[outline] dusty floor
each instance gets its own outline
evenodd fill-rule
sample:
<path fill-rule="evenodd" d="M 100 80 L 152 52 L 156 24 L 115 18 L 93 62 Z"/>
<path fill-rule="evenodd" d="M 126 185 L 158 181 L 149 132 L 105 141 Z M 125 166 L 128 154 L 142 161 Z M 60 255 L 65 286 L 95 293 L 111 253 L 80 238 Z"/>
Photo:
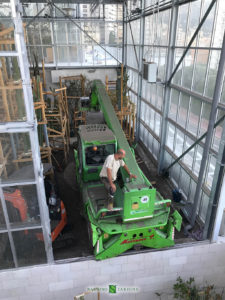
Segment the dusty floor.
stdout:
<path fill-rule="evenodd" d="M 59 195 L 64 203 L 67 212 L 68 224 L 63 233 L 63 242 L 57 243 L 53 246 L 54 255 L 55 259 L 61 259 L 77 257 L 87 256 L 92 254 L 89 244 L 87 228 L 87 223 L 83 215 L 83 203 L 82 203 L 79 190 L 77 189 L 75 177 L 75 164 L 73 152 L 73 149 L 70 149 L 69 159 L 67 165 L 63 171 L 56 170 L 55 172 Z"/>
<path fill-rule="evenodd" d="M 61 241 L 53 243 L 54 256 L 56 260 L 70 258 L 86 256 L 92 255 L 92 250 L 89 243 L 87 229 L 87 223 L 83 215 L 83 206 L 78 188 L 76 185 L 75 174 L 75 164 L 72 146 L 71 146 L 68 162 L 66 166 L 60 168 L 56 165 L 55 173 L 59 194 L 65 205 L 68 217 L 68 225 L 63 234 Z M 136 158 L 139 165 L 145 175 L 151 182 L 155 182 L 154 185 L 160 193 L 165 199 L 172 199 L 172 187 L 169 180 L 163 178 L 157 174 L 157 169 L 152 158 L 145 155 L 142 148 L 139 145 L 136 149 Z M 182 232 L 174 234 L 178 243 L 191 241 L 193 239 L 186 239 Z M 60 153 L 56 157 L 59 162 L 63 160 Z"/>

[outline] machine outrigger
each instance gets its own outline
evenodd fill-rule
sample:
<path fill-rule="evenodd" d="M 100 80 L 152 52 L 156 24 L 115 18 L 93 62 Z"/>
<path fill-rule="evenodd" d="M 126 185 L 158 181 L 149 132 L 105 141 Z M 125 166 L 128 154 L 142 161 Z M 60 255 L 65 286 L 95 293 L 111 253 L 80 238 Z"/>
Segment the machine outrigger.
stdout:
<path fill-rule="evenodd" d="M 105 124 L 94 124 L 87 119 L 87 125 L 83 125 L 79 126 L 78 148 L 75 152 L 77 182 L 80 186 L 90 230 L 89 232 L 96 259 L 104 259 L 116 256 L 132 248 L 138 249 L 142 247 L 155 248 L 169 247 L 174 245 L 174 232 L 175 228 L 179 231 L 181 227 L 182 219 L 179 213 L 175 211 L 170 215 L 170 210 L 171 200 L 162 198 L 145 176 L 139 167 L 135 159 L 134 151 L 129 145 L 120 124 L 105 88 L 101 81 L 95 80 L 92 87 L 92 92 L 89 107 L 98 111 L 103 117 Z M 103 185 L 99 180 L 99 174 L 105 159 L 108 155 L 113 153 L 120 148 L 124 149 L 126 153 L 124 160 L 132 174 L 136 174 L 137 178 L 130 181 L 127 174 L 122 168 L 119 172 L 119 177 L 116 185 L 117 189 L 114 199 L 114 208 L 110 212 L 106 207 L 107 194 Z M 87 114 L 91 117 L 91 111 Z"/>

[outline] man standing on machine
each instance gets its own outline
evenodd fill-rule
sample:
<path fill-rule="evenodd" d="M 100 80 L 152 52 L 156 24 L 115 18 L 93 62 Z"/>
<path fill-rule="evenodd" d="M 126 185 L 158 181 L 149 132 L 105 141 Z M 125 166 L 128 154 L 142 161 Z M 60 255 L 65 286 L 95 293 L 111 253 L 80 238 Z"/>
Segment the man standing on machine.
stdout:
<path fill-rule="evenodd" d="M 108 209 L 112 211 L 113 205 L 113 203 L 114 195 L 116 191 L 116 186 L 114 182 L 116 181 L 118 171 L 121 166 L 125 169 L 128 174 L 130 178 L 130 180 L 133 178 L 137 178 L 137 176 L 130 173 L 130 172 L 127 166 L 123 160 L 126 154 L 124 149 L 119 149 L 116 153 L 108 156 L 107 157 L 100 173 L 100 179 L 101 181 L 104 185 L 108 193 Z"/>

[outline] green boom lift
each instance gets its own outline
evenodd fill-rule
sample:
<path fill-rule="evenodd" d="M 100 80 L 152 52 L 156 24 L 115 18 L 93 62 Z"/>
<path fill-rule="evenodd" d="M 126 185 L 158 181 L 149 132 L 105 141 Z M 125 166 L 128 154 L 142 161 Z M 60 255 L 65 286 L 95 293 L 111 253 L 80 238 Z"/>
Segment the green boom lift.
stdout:
<path fill-rule="evenodd" d="M 75 150 L 76 170 L 77 181 L 80 186 L 81 191 L 89 226 L 89 233 L 96 259 L 100 260 L 116 256 L 132 248 L 139 249 L 143 247 L 158 248 L 168 247 L 174 245 L 174 229 L 180 230 L 182 221 L 180 214 L 176 210 L 170 215 L 170 208 L 171 200 L 163 198 L 156 190 L 144 175 L 136 162 L 133 150 L 129 145 L 117 117 L 108 95 L 102 82 L 98 80 L 94 80 L 92 87 L 92 97 L 96 104 L 96 109 L 100 111 L 104 117 L 105 124 L 89 124 L 79 126 L 78 150 Z M 107 194 L 103 185 L 99 180 L 99 174 L 105 159 L 109 154 L 113 154 L 119 148 L 125 149 L 126 153 L 124 160 L 132 174 L 136 174 L 137 178 L 130 181 L 128 176 L 122 167 L 119 173 L 116 193 L 114 199 L 114 208 L 110 212 L 106 207 Z M 89 106 L 93 108 L 91 102 Z"/>

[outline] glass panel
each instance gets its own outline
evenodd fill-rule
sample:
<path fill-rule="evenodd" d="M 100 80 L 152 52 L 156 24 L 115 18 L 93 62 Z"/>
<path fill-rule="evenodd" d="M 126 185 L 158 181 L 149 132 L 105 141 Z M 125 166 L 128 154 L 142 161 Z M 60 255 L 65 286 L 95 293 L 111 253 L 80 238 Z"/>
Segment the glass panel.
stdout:
<path fill-rule="evenodd" d="M 159 153 L 159 144 L 156 139 L 153 139 L 153 155 L 157 160 Z"/>
<path fill-rule="evenodd" d="M 122 22 L 123 18 L 123 5 L 119 4 L 117 4 L 117 20 L 121 20 Z"/>
<path fill-rule="evenodd" d="M 149 126 L 154 132 L 154 126 L 155 112 L 153 109 L 150 109 L 150 121 Z"/>
<path fill-rule="evenodd" d="M 143 54 L 143 58 L 144 58 L 146 62 L 151 62 L 152 60 L 153 48 L 150 46 L 145 46 L 144 49 Z"/>
<path fill-rule="evenodd" d="M 145 106 L 147 106 L 142 100 L 141 102 L 141 106 L 140 115 L 141 119 L 145 122 L 146 109 Z"/>
<path fill-rule="evenodd" d="M 0 118 L 1 122 L 20 121 L 26 121 L 26 116 L 22 86 L 22 82 L 21 77 L 19 65 L 16 57 L 1 57 L 0 60 Z"/>
<path fill-rule="evenodd" d="M 58 55 L 58 62 L 61 63 L 68 63 L 69 61 L 68 51 L 68 47 L 66 46 L 59 46 L 57 47 Z"/>
<path fill-rule="evenodd" d="M 6 233 L 0 233 L 0 246 L 1 244 L 0 251 L 0 269 L 5 269 L 12 268 L 16 267 L 14 265 L 13 258 L 10 245 L 9 243 L 8 234 Z"/>
<path fill-rule="evenodd" d="M 181 131 L 177 129 L 176 131 L 175 146 L 174 153 L 178 156 L 180 156 L 183 152 L 184 136 L 184 135 Z"/>
<path fill-rule="evenodd" d="M 149 138 L 148 147 L 151 152 L 153 148 L 153 137 L 150 133 L 149 135 Z"/>
<path fill-rule="evenodd" d="M 158 48 L 154 47 L 153 52 L 152 61 L 156 63 L 157 65 L 157 69 L 159 67 L 160 61 L 160 48 L 156 47 Z M 158 73 L 157 76 L 158 78 Z"/>
<path fill-rule="evenodd" d="M 148 82 L 144 80 L 146 83 L 145 96 L 146 100 L 149 102 L 150 102 L 151 92 L 151 85 L 147 83 Z"/>
<path fill-rule="evenodd" d="M 206 186 L 210 189 L 211 189 L 214 175 L 216 164 L 216 158 L 214 156 L 210 155 L 209 154 L 209 158 L 208 163 L 206 176 L 205 181 Z"/>
<path fill-rule="evenodd" d="M 93 150 L 94 147 L 92 146 L 86 147 L 85 150 L 85 159 L 84 161 L 87 166 L 98 166 L 103 165 L 105 161 L 107 156 L 115 153 L 115 145 L 113 144 L 109 144 L 105 145 L 98 145 L 96 150 Z"/>
<path fill-rule="evenodd" d="M 29 133 L 13 133 L 9 134 L 5 133 L 0 133 L 0 151 L 2 148 L 1 157 L 2 161 L 4 162 L 0 169 L 1 169 L 2 173 L 2 181 L 7 183 L 22 182 L 32 180 L 34 180 L 34 176 L 32 156 L 30 144 Z"/>
<path fill-rule="evenodd" d="M 37 3 L 37 13 L 39 12 L 44 8 L 45 8 L 40 14 L 39 16 L 46 17 L 46 15 L 49 16 L 51 15 L 50 9 L 51 9 L 50 7 L 43 3 Z"/>
<path fill-rule="evenodd" d="M 202 103 L 201 102 L 199 99 L 192 97 L 191 98 L 191 103 L 189 115 L 188 127 L 188 131 L 189 131 L 193 134 L 197 136 L 198 127 L 199 123 L 200 116 Z"/>
<path fill-rule="evenodd" d="M 110 54 L 107 53 L 103 50 L 105 52 L 106 60 L 106 64 L 109 65 L 116 65 L 117 63 L 117 58 L 118 54 L 117 51 L 118 53 L 117 49 L 118 50 L 116 46 L 107 46 L 105 45 L 104 47 Z M 110 55 L 111 53 L 113 55 Z"/>
<path fill-rule="evenodd" d="M 149 16 L 146 16 L 145 19 L 145 24 L 144 39 L 144 44 L 146 45 L 150 45 L 151 43 L 151 36 L 152 38 L 151 31 L 152 27 L 150 27 L 151 19 L 153 17 Z M 126 27 L 129 28 L 129 25 Z"/>
<path fill-rule="evenodd" d="M 179 124 L 185 128 L 186 127 L 186 123 L 188 112 L 189 107 L 190 97 L 182 93 L 181 94 L 179 107 L 178 120 L 177 120 Z"/>
<path fill-rule="evenodd" d="M 173 83 L 180 85 L 181 81 L 182 73 L 182 63 L 179 67 L 172 80 Z M 175 69 L 175 67 L 178 63 L 183 53 L 183 49 L 176 49 L 175 52 L 174 67 Z"/>
<path fill-rule="evenodd" d="M 147 96 L 145 95 L 147 95 L 146 90 L 147 92 L 147 82 L 144 78 L 142 81 L 142 85 L 141 96 L 145 99 L 147 100 Z"/>
<path fill-rule="evenodd" d="M 168 155 L 170 154 L 166 151 L 165 150 L 164 163 L 164 167 L 166 168 L 172 163 L 172 159 L 171 155 Z"/>
<path fill-rule="evenodd" d="M 30 65 L 35 66 L 35 67 L 42 62 L 43 56 L 42 51 L 42 47 L 40 46 L 34 46 L 30 47 L 27 47 L 28 53 L 28 57 Z M 44 46 L 43 48 L 45 48 Z"/>
<path fill-rule="evenodd" d="M 150 108 L 146 103 L 145 107 L 144 118 L 145 123 L 148 124 L 149 122 L 149 115 L 150 111 L 149 113 Z"/>
<path fill-rule="evenodd" d="M 203 222 L 205 221 L 207 213 L 209 201 L 209 197 L 204 193 L 202 193 L 201 204 L 199 205 L 201 205 L 199 213 L 200 218 L 204 221 Z"/>
<path fill-rule="evenodd" d="M 118 14 L 121 18 L 121 5 L 118 6 L 117 4 L 106 4 L 105 7 L 105 18 L 108 20 L 117 20 L 118 18 Z"/>
<path fill-rule="evenodd" d="M 51 64 L 55 61 L 54 60 L 53 48 L 48 46 L 47 47 L 43 47 L 43 57 L 46 64 Z"/>
<path fill-rule="evenodd" d="M 127 46 L 127 62 L 128 66 L 133 67 L 135 69 L 137 69 L 137 61 L 134 48 L 133 46 Z M 137 58 L 138 56 L 139 47 L 137 46 L 136 45 L 135 50 L 136 48 Z"/>
<path fill-rule="evenodd" d="M 167 132 L 167 137 L 166 144 L 173 152 L 174 144 L 175 128 L 175 126 L 171 125 L 173 124 L 168 123 Z"/>
<path fill-rule="evenodd" d="M 67 42 L 67 23 L 58 21 L 59 22 L 55 22 L 54 26 L 56 37 L 56 43 L 61 44 L 66 44 Z"/>
<path fill-rule="evenodd" d="M 37 15 L 38 11 L 37 10 L 37 4 L 35 3 L 29 3 L 29 5 L 25 6 L 24 4 L 23 9 L 23 14 L 26 16 L 33 16 Z"/>
<path fill-rule="evenodd" d="M 0 26 L 1 40 L 0 51 L 13 51 L 15 50 L 14 37 L 14 24 L 11 18 L 3 18 L 11 16 L 11 8 L 10 3 L 0 3 L 0 11 L 1 21 Z M 4 42 L 2 41 L 7 41 L 10 40 L 10 43 L 6 42 L 7 43 L 3 44 Z"/>
<path fill-rule="evenodd" d="M 219 151 L 219 148 L 222 136 L 223 127 L 224 121 L 220 123 L 214 130 L 214 135 L 212 143 L 212 147 L 217 151 Z M 217 120 L 219 120 L 224 114 L 224 112 L 219 110 L 217 114 Z"/>
<path fill-rule="evenodd" d="M 161 39 L 160 44 L 163 45 L 168 45 L 169 34 L 170 20 L 170 16 L 171 10 L 167 10 L 162 13 L 163 15 L 162 20 L 161 37 Z"/>
<path fill-rule="evenodd" d="M 151 113 L 151 109 L 149 106 L 148 109 L 146 116 L 146 123 L 149 127 L 150 125 Z"/>
<path fill-rule="evenodd" d="M 185 195 L 187 196 L 189 192 L 190 182 L 190 177 L 186 171 L 185 172 L 183 168 L 181 168 L 180 179 L 180 187 Z"/>
<path fill-rule="evenodd" d="M 194 155 L 194 148 L 192 148 L 182 159 L 182 160 L 187 167 L 191 170 L 192 170 L 193 161 Z M 192 145 L 194 144 L 194 141 L 188 137 L 186 137 L 186 139 L 184 147 L 184 152 Z"/>
<path fill-rule="evenodd" d="M 50 25 L 52 25 L 48 22 L 40 22 L 41 33 L 42 43 L 44 45 L 51 45 L 52 43 L 51 33 L 51 29 Z"/>
<path fill-rule="evenodd" d="M 83 58 L 83 65 L 93 65 L 94 61 L 93 63 L 93 49 L 92 45 L 84 45 L 83 48 L 83 54 L 82 52 Z"/>
<path fill-rule="evenodd" d="M 43 235 L 41 227 L 40 229 L 30 230 L 17 231 L 12 233 L 16 251 L 18 262 L 19 267 L 31 265 L 35 265 L 45 263 L 47 262 L 46 257 L 45 248 L 43 240 Z"/>
<path fill-rule="evenodd" d="M 171 119 L 176 120 L 177 116 L 178 107 L 179 99 L 179 95 L 180 93 L 174 89 L 172 89 L 171 94 L 170 103 L 169 116 Z"/>
<path fill-rule="evenodd" d="M 196 61 L 194 75 L 193 86 L 193 90 L 199 93 L 203 94 L 205 83 L 206 72 L 208 60 L 209 52 L 209 50 L 197 50 Z"/>
<path fill-rule="evenodd" d="M 143 134 L 144 128 L 142 124 L 140 124 L 140 138 L 143 143 Z"/>
<path fill-rule="evenodd" d="M 223 34 L 223 30 L 220 29 L 225 28 L 225 17 L 224 19 L 225 14 L 225 10 L 224 1 L 217 1 L 218 10 L 217 13 L 216 20 L 216 24 L 214 32 L 213 43 L 213 47 L 222 47 Z"/>
<path fill-rule="evenodd" d="M 140 20 L 136 20 L 130 23 L 131 25 L 131 27 L 133 35 L 134 40 L 134 44 L 139 44 L 140 42 Z M 132 40 L 129 42 L 133 44 Z"/>
<path fill-rule="evenodd" d="M 68 47 L 69 53 L 69 61 L 71 64 L 75 63 L 79 65 L 82 63 L 83 59 L 82 54 L 82 50 L 81 46 L 77 45 L 78 46 L 70 46 Z"/>
<path fill-rule="evenodd" d="M 195 54 L 195 50 L 191 49 L 192 50 L 189 50 L 185 57 L 183 61 L 183 71 L 182 82 L 182 86 L 186 87 L 187 88 L 191 89 L 192 81 L 193 69 Z"/>
<path fill-rule="evenodd" d="M 148 132 L 146 128 L 144 128 L 143 141 L 144 145 L 147 146 L 147 140 Z"/>
<path fill-rule="evenodd" d="M 194 198 L 196 190 L 196 186 L 197 186 L 196 182 L 192 179 L 191 178 L 190 192 L 188 201 L 192 203 L 194 202 Z"/>
<path fill-rule="evenodd" d="M 161 32 L 162 28 L 162 14 L 160 11 L 158 14 L 157 12 L 157 17 L 155 25 L 156 27 L 155 32 L 156 30 L 155 34 L 156 34 L 154 43 L 152 44 L 160 45 Z"/>
<path fill-rule="evenodd" d="M 117 48 L 118 52 L 118 59 L 121 63 L 122 61 L 122 46 L 120 46 Z"/>
<path fill-rule="evenodd" d="M 36 186 L 34 185 L 27 185 L 23 186 L 4 187 L 3 190 L 4 195 L 7 207 L 8 214 L 10 223 L 12 227 L 17 227 L 21 225 L 31 226 L 32 224 L 36 225 L 40 225 L 40 215 L 37 195 Z"/>
<path fill-rule="evenodd" d="M 117 41 L 116 40 L 118 35 L 117 34 L 117 24 L 115 23 L 108 23 L 106 24 L 105 37 L 105 42 L 106 44 L 115 45 L 117 44 Z"/>
<path fill-rule="evenodd" d="M 196 151 L 196 155 L 193 171 L 196 176 L 200 175 L 199 174 L 199 172 L 202 159 L 203 149 L 201 146 L 197 146 Z"/>
<path fill-rule="evenodd" d="M 157 108 L 161 110 L 162 108 L 163 101 L 164 91 L 164 87 L 160 85 L 157 85 Z"/>
<path fill-rule="evenodd" d="M 84 22 L 82 23 L 81 24 L 81 29 L 82 27 L 84 31 L 85 30 L 88 34 L 88 35 L 92 37 L 92 27 L 90 22 Z M 91 44 L 93 42 L 83 31 L 82 33 L 82 43 L 87 44 Z"/>
<path fill-rule="evenodd" d="M 185 44 L 186 30 L 187 24 L 187 20 L 188 14 L 189 4 L 186 4 L 179 7 L 179 15 L 177 27 L 177 33 L 176 44 L 179 46 L 184 46 Z"/>
<path fill-rule="evenodd" d="M 210 118 L 211 105 L 207 103 L 203 103 L 203 108 L 201 118 L 200 131 L 200 135 L 204 134 L 207 130 L 208 128 L 209 116 Z"/>
<path fill-rule="evenodd" d="M 99 23 L 98 32 L 99 37 L 98 35 L 99 42 L 102 44 L 105 44 L 106 43 L 105 36 L 106 38 L 105 27 L 106 24 L 103 22 L 101 22 Z M 119 32 L 121 33 L 120 30 Z"/>
<path fill-rule="evenodd" d="M 157 113 L 155 113 L 155 132 L 159 137 L 160 133 L 161 121 L 161 116 Z"/>
<path fill-rule="evenodd" d="M 27 41 L 28 45 L 35 45 L 33 46 L 41 45 L 40 28 L 40 24 L 41 23 L 33 21 L 29 26 L 26 26 L 27 37 Z"/>
<path fill-rule="evenodd" d="M 10 17 L 11 15 L 11 8 L 10 3 L 0 3 L 0 15 L 3 17 Z M 3 0 L 2 2 L 4 2 Z"/>
<path fill-rule="evenodd" d="M 189 16 L 188 27 L 186 41 L 186 45 L 188 44 L 195 31 L 196 30 L 199 23 L 200 17 L 200 15 L 201 1 L 195 1 L 190 3 L 190 9 Z M 192 45 L 193 47 L 196 46 L 196 39 L 195 39 Z"/>
<path fill-rule="evenodd" d="M 105 55 L 105 51 L 100 47 L 96 45 L 93 46 L 94 52 L 94 65 L 105 65 L 105 59 L 106 59 Z"/>
<path fill-rule="evenodd" d="M 172 167 L 171 173 L 172 177 L 176 183 L 177 187 L 179 182 L 180 176 L 180 170 L 181 168 L 179 164 L 180 163 L 176 164 Z"/>
<path fill-rule="evenodd" d="M 74 24 L 71 22 L 67 24 L 68 36 L 68 40 L 69 44 L 80 44 L 81 42 L 81 32 L 79 28 Z"/>
<path fill-rule="evenodd" d="M 138 90 L 138 74 L 135 72 L 133 72 L 133 89 L 137 94 Z"/>
<path fill-rule="evenodd" d="M 162 81 L 166 80 L 165 79 L 166 65 L 167 53 L 167 49 L 161 48 L 160 51 L 160 60 L 158 66 L 158 78 Z"/>
<path fill-rule="evenodd" d="M 209 47 L 210 45 L 212 33 L 213 24 L 214 20 L 215 10 L 216 5 L 214 5 L 206 19 L 201 28 L 199 32 L 199 46 L 204 47 Z M 206 11 L 211 3 L 211 0 L 205 0 L 203 2 L 202 17 Z"/>
<path fill-rule="evenodd" d="M 210 52 L 210 58 L 209 69 L 207 79 L 207 83 L 205 93 L 205 95 L 212 98 L 213 96 L 215 85 L 215 84 L 218 68 L 220 56 L 220 51 L 215 51 L 215 50 Z"/>
<path fill-rule="evenodd" d="M 156 94 L 157 96 L 156 89 L 156 84 L 151 84 L 151 103 L 156 106 Z"/>
<path fill-rule="evenodd" d="M 148 150 L 150 150 L 149 147 L 149 136 L 150 134 L 148 130 L 146 130 L 145 143 L 146 146 Z"/>

